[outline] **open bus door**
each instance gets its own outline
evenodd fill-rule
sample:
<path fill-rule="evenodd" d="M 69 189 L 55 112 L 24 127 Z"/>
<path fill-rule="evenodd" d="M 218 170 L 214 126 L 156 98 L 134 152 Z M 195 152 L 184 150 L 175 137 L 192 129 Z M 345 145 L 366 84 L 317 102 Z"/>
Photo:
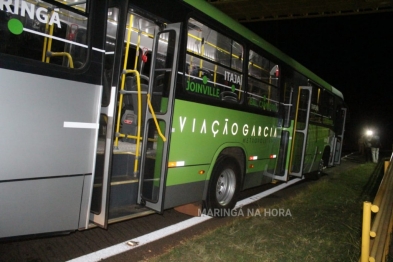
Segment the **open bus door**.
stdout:
<path fill-rule="evenodd" d="M 152 44 L 151 69 L 148 77 L 140 75 L 136 70 L 123 70 L 122 74 L 134 75 L 134 79 L 149 81 L 148 85 L 139 85 L 138 91 L 121 90 L 117 92 L 118 78 L 116 73 L 110 73 L 108 78 L 104 76 L 104 81 L 111 90 L 107 105 L 102 107 L 98 140 L 94 185 L 91 201 L 90 216 L 90 222 L 101 227 L 106 228 L 109 222 L 114 222 L 151 213 L 155 211 L 162 212 L 164 190 L 167 167 L 168 144 L 167 139 L 170 133 L 175 81 L 176 80 L 180 24 L 169 25 L 162 30 L 155 26 L 155 37 Z M 115 108 L 122 104 L 117 102 L 116 93 L 120 96 L 131 93 L 137 97 L 139 91 L 142 99 L 136 99 L 140 102 L 133 102 L 134 110 L 139 107 L 138 112 L 144 112 L 145 117 L 137 117 L 141 120 L 142 139 L 137 136 L 119 131 L 119 121 L 114 114 Z M 108 32 L 108 35 L 113 36 L 121 34 L 126 25 L 119 26 Z M 132 14 L 119 14 L 130 17 L 129 21 L 141 20 L 140 17 L 135 18 Z M 116 37 L 119 46 L 123 46 L 123 37 Z M 118 61 L 114 64 L 108 64 L 108 68 L 116 68 L 117 63 L 123 63 Z M 114 55 L 108 61 L 116 60 L 116 51 Z M 131 39 L 127 38 L 126 51 Z M 146 208 L 140 208 L 138 204 L 143 204 Z M 118 108 L 118 117 L 121 113 L 121 108 Z M 150 110 L 141 110 L 146 106 Z M 147 45 L 146 41 L 140 45 Z M 118 138 L 122 138 L 121 145 Z M 112 13 L 116 14 L 116 8 Z"/>
<path fill-rule="evenodd" d="M 151 96 L 148 99 L 149 110 L 146 110 L 144 134 L 142 142 L 140 168 L 139 171 L 139 186 L 137 203 L 156 211 L 162 212 L 164 204 L 165 185 L 166 181 L 169 146 L 168 138 L 171 130 L 171 123 L 175 83 L 176 83 L 179 41 L 181 23 L 167 25 L 163 30 L 161 30 L 155 33 L 148 93 Z M 148 155 L 148 147 L 153 147 L 155 150 L 155 155 Z M 154 139 L 148 137 L 153 133 Z"/>
<path fill-rule="evenodd" d="M 336 118 L 335 129 L 336 135 L 334 139 L 334 155 L 333 164 L 338 166 L 341 162 L 341 156 L 345 129 L 346 115 L 347 109 L 345 108 L 339 108 L 337 114 Z"/>
<path fill-rule="evenodd" d="M 276 172 L 273 176 L 273 179 L 284 181 L 288 181 L 289 176 L 302 177 L 302 172 L 306 146 L 310 113 L 312 86 L 299 86 L 296 103 L 292 102 L 292 94 L 296 94 L 292 88 L 289 94 L 289 99 L 290 103 L 283 106 L 287 107 L 285 111 L 285 117 L 280 123 L 285 127 L 281 135 L 280 149 Z M 292 114 L 290 109 L 296 104 L 294 115 L 295 117 L 292 129 L 290 123 Z"/>
<path fill-rule="evenodd" d="M 308 131 L 308 127 L 310 114 L 311 96 L 312 92 L 312 86 L 299 86 L 296 108 L 295 113 L 294 128 L 292 137 L 292 141 L 291 152 L 289 162 L 289 175 L 297 177 L 302 177 L 303 173 L 303 169 L 306 147 Z"/>
<path fill-rule="evenodd" d="M 99 226 L 107 229 L 108 221 L 109 190 L 110 182 L 109 172 L 112 147 L 112 132 L 106 132 L 112 129 L 113 120 L 113 108 L 115 105 L 115 99 L 116 87 L 112 87 L 109 107 L 101 107 L 100 123 L 99 128 L 99 132 L 97 146 L 95 170 L 94 183 L 92 191 L 92 196 L 90 210 L 90 221 Z"/>

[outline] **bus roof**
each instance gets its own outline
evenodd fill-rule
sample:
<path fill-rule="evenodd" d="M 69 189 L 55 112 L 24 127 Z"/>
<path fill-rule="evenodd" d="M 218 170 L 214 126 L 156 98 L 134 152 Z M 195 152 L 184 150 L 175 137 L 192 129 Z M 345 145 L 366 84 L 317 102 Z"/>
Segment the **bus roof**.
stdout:
<path fill-rule="evenodd" d="M 216 8 L 207 2 L 203 0 L 183 0 L 187 3 L 199 10 L 208 15 L 222 24 L 227 25 L 231 25 L 230 27 L 232 30 L 248 39 L 253 43 L 258 46 L 275 56 L 300 72 L 310 79 L 317 83 L 334 94 L 343 99 L 343 96 L 341 92 L 329 84 L 324 80 L 312 72 L 292 58 L 285 54 L 281 51 L 272 45 L 250 30 Z"/>

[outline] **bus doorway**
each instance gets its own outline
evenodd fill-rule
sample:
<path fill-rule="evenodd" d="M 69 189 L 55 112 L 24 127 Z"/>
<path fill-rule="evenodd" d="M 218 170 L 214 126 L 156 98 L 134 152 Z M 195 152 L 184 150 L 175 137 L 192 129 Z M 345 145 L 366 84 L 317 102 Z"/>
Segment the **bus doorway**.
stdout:
<path fill-rule="evenodd" d="M 341 156 L 343 143 L 345 127 L 347 109 L 345 108 L 339 108 L 337 110 L 335 126 L 335 130 L 336 136 L 334 139 L 334 148 L 333 153 L 334 151 L 333 164 L 338 166 L 341 162 Z"/>
<path fill-rule="evenodd" d="M 154 212 L 162 212 L 163 206 L 165 181 L 167 169 L 168 141 L 170 130 L 177 65 L 180 24 L 167 25 L 160 27 L 150 20 L 132 12 L 121 18 L 122 14 L 112 20 L 108 18 L 108 26 L 107 39 L 113 42 L 116 47 L 121 47 L 122 51 L 121 59 L 116 59 L 116 49 L 113 53 L 114 57 L 112 83 L 112 93 L 109 105 L 101 111 L 110 114 L 108 109 L 117 110 L 116 114 L 112 113 L 112 117 L 104 117 L 103 123 L 107 126 L 105 137 L 110 146 L 105 146 L 102 176 L 96 172 L 99 178 L 94 186 L 91 209 L 91 221 L 104 228 L 110 223 Z M 117 26 L 123 32 L 124 38 L 118 37 Z M 108 12 L 110 14 L 117 14 L 117 8 Z M 116 73 L 116 62 L 121 69 Z M 119 21 L 116 25 L 110 21 Z M 126 22 L 121 23 L 122 19 Z"/>
<path fill-rule="evenodd" d="M 303 177 L 303 168 L 306 150 L 307 138 L 309 125 L 310 111 L 311 100 L 312 88 L 311 86 L 299 86 L 295 113 L 295 117 L 293 129 L 292 142 L 290 159 L 289 164 L 289 175 L 297 177 Z"/>

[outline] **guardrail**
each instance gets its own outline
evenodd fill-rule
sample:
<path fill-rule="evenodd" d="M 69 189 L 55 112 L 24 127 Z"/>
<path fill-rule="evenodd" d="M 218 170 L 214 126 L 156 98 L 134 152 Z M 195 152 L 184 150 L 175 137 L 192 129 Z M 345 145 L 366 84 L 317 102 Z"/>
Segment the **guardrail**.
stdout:
<path fill-rule="evenodd" d="M 362 230 L 361 253 L 360 262 L 375 262 L 385 261 L 388 255 L 393 224 L 393 167 L 392 160 L 393 154 L 389 161 L 385 161 L 385 173 L 378 190 L 373 203 L 366 201 L 363 204 L 363 219 Z M 372 212 L 376 213 L 372 218 Z"/>

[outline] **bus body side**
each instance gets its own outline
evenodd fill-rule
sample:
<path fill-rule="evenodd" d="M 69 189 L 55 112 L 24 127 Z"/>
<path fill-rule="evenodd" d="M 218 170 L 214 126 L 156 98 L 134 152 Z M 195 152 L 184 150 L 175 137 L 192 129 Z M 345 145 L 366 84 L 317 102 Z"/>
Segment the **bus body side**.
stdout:
<path fill-rule="evenodd" d="M 0 159 L 3 168 L 0 174 L 0 238 L 89 228 L 93 223 L 105 228 L 110 223 L 202 200 L 210 208 L 233 208 L 239 191 L 279 180 L 285 182 L 292 178 L 319 171 L 338 162 L 344 131 L 345 113 L 342 95 L 323 80 L 205 2 L 196 0 L 176 1 L 131 0 L 127 1 L 88 1 L 77 6 L 67 6 L 61 1 L 53 1 L 61 7 L 59 12 L 46 11 L 47 21 L 29 11 L 49 4 L 41 0 L 35 4 L 23 0 L 2 2 L 0 10 L 1 32 L 4 36 L 0 41 L 0 76 L 3 81 L 0 107 L 5 111 L 0 143 L 7 151 Z M 18 13 L 13 9 L 19 4 Z"/>

